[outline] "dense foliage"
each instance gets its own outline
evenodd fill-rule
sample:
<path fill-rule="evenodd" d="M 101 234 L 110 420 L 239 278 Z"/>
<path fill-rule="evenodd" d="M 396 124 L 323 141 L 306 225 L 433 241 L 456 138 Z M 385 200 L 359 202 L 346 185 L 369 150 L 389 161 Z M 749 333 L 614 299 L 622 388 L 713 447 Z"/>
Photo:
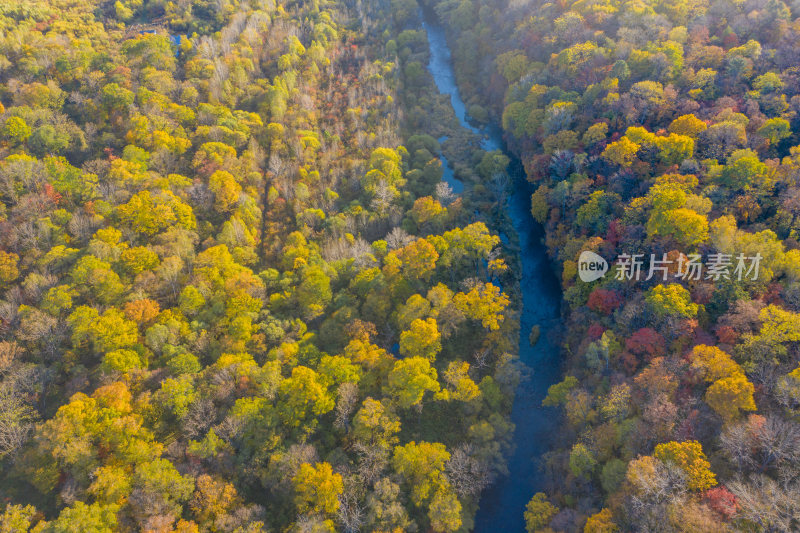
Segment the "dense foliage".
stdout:
<path fill-rule="evenodd" d="M 413 13 L 376 2 L 237 0 L 0 1 L 0 26 L 0 494 L 3 498 L 0 530 L 48 532 L 168 531 L 453 531 L 470 528 L 481 490 L 503 469 L 512 428 L 508 415 L 519 373 L 514 363 L 518 333 L 514 280 L 492 231 L 497 195 L 478 184 L 459 198 L 443 183 L 438 138 L 455 123 L 451 111 L 438 102 L 427 71 L 424 33 L 414 29 Z M 477 181 L 505 159 L 475 149 L 477 140 L 453 129 L 446 151 L 463 179 Z"/>
<path fill-rule="evenodd" d="M 655 0 L 538 1 L 447 0 L 432 4 L 449 29 L 459 80 L 478 121 L 495 115 L 538 189 L 532 199 L 532 215 L 546 225 L 548 248 L 563 281 L 567 333 L 562 344 L 567 364 L 564 381 L 552 387 L 545 403 L 563 407 L 564 427 L 560 447 L 543 460 L 552 481 L 546 492 L 533 495 L 525 515 L 529 531 L 796 531 L 800 526 L 800 256 L 800 86 L 799 82 L 800 4 L 778 0 L 711 1 Z M 611 261 L 623 254 L 646 253 L 642 279 L 616 279 L 612 272 L 597 282 L 585 283 L 576 278 L 578 256 L 588 249 Z M 729 254 L 734 258 L 729 275 L 676 276 L 680 260 L 693 255 Z M 736 255 L 763 256 L 757 280 L 733 275 Z M 650 254 L 673 261 L 667 274 L 646 279 Z"/>

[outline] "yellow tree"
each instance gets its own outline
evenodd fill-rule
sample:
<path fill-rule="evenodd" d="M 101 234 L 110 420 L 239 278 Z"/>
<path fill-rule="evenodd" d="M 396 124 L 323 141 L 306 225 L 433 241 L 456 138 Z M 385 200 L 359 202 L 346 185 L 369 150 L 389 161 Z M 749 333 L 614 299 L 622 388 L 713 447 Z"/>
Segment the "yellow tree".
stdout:
<path fill-rule="evenodd" d="M 684 471 L 687 476 L 687 486 L 690 490 L 701 491 L 717 485 L 715 475 L 710 469 L 710 464 L 702 450 L 701 444 L 696 441 L 690 441 L 680 442 L 672 441 L 667 443 L 658 444 L 655 449 L 654 456 L 664 463 L 670 463 Z"/>
<path fill-rule="evenodd" d="M 619 530 L 618 526 L 612 521 L 612 514 L 610 510 L 605 508 L 589 517 L 584 527 L 584 533 L 613 533 Z"/>
<path fill-rule="evenodd" d="M 722 417 L 725 422 L 729 422 L 737 418 L 741 411 L 754 411 L 756 407 L 753 396 L 755 388 L 747 379 L 741 367 L 725 352 L 717 347 L 702 345 L 697 345 L 691 353 L 692 367 L 699 370 L 706 381 L 712 382 L 705 395 L 705 400 L 713 410 Z"/>
<path fill-rule="evenodd" d="M 601 155 L 615 164 L 626 167 L 631 165 L 640 147 L 640 145 L 632 141 L 626 137 L 622 137 L 621 139 L 608 145 Z"/>
<path fill-rule="evenodd" d="M 756 405 L 753 397 L 754 387 L 742 373 L 716 380 L 707 390 L 704 398 L 711 408 L 720 415 L 725 422 L 729 422 L 739 417 L 741 411 L 756 411 Z"/>
<path fill-rule="evenodd" d="M 545 528 L 553 517 L 558 512 L 558 508 L 549 502 L 544 493 L 540 492 L 535 494 L 531 500 L 527 504 L 524 516 L 528 533 L 533 533 Z"/>
<path fill-rule="evenodd" d="M 425 319 L 416 319 L 412 321 L 408 330 L 401 333 L 399 343 L 399 349 L 401 354 L 408 356 L 412 356 L 425 357 L 431 361 L 435 360 L 436 356 L 442 348 L 441 341 L 441 336 L 438 329 L 436 320 L 432 318 Z"/>
<path fill-rule="evenodd" d="M 343 479 L 341 475 L 333 472 L 330 463 L 322 462 L 315 465 L 307 463 L 302 463 L 296 474 L 292 479 L 295 490 L 295 502 L 300 512 L 308 512 L 326 514 L 334 514 L 338 509 L 340 504 L 338 496 L 343 493 Z"/>
<path fill-rule="evenodd" d="M 399 406 L 406 408 L 420 404 L 426 392 L 431 391 L 435 393 L 440 390 L 440 385 L 437 379 L 437 370 L 431 366 L 429 360 L 422 357 L 410 357 L 396 362 L 388 377 L 387 392 L 395 398 Z"/>

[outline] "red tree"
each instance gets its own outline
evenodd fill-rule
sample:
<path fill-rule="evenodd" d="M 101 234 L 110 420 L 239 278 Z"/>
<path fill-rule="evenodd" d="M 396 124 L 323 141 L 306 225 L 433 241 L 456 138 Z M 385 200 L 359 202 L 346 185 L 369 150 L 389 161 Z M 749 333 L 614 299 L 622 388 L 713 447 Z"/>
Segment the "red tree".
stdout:
<path fill-rule="evenodd" d="M 712 509 L 721 515 L 725 520 L 729 520 L 736 514 L 738 505 L 734 494 L 729 491 L 725 486 L 719 486 L 708 490 L 704 493 L 703 498 L 709 506 Z"/>
<path fill-rule="evenodd" d="M 661 335 L 651 328 L 642 328 L 634 332 L 630 338 L 626 340 L 626 348 L 631 352 L 639 356 L 645 357 L 648 361 L 655 357 L 663 355 L 665 347 L 665 340 Z"/>
<path fill-rule="evenodd" d="M 588 307 L 594 311 L 607 316 L 611 314 L 622 302 L 622 298 L 616 291 L 606 289 L 598 288 L 593 290 L 588 299 Z"/>

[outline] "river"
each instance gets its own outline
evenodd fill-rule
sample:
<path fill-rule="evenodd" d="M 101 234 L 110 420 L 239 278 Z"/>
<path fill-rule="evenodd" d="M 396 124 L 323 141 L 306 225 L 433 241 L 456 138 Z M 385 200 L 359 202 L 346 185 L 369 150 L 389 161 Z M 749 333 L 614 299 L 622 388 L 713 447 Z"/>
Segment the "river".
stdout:
<path fill-rule="evenodd" d="M 558 413 L 553 409 L 540 406 L 549 386 L 560 380 L 560 364 L 559 349 L 553 338 L 560 322 L 560 285 L 552 270 L 542 241 L 543 229 L 530 215 L 530 196 L 533 191 L 519 159 L 507 150 L 499 127 L 494 125 L 481 129 L 470 124 L 465 104 L 460 96 L 453 70 L 450 52 L 443 29 L 434 13 L 423 9 L 423 26 L 427 34 L 430 51 L 429 69 L 440 92 L 450 96 L 453 108 L 462 126 L 485 137 L 481 146 L 487 150 L 501 149 L 511 160 L 508 170 L 513 185 L 505 207 L 519 238 L 522 274 L 521 283 L 523 306 L 521 316 L 520 360 L 531 370 L 518 388 L 512 410 L 512 420 L 516 426 L 514 437 L 515 448 L 508 460 L 509 475 L 500 478 L 482 494 L 474 531 L 479 533 L 508 532 L 525 532 L 524 509 L 533 494 L 544 489 L 545 480 L 539 468 L 539 460 L 550 448 L 558 426 Z M 529 342 L 529 331 L 537 323 L 541 329 L 540 339 L 533 348 Z M 455 181 L 451 172 L 444 177 L 449 182 Z M 457 189 L 463 188 L 450 183 Z"/>

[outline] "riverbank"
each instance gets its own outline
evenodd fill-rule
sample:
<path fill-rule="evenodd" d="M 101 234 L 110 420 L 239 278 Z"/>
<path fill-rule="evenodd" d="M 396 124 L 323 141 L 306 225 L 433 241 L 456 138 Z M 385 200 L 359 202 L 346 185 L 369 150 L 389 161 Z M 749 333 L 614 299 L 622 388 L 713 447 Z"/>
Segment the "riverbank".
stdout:
<path fill-rule="evenodd" d="M 471 124 L 454 76 L 450 51 L 442 28 L 431 9 L 423 9 L 423 26 L 427 34 L 431 57 L 428 67 L 441 93 L 448 95 L 461 126 L 484 137 L 481 146 L 486 150 L 502 150 L 509 159 L 510 193 L 506 200 L 506 211 L 518 236 L 520 251 L 520 290 L 522 295 L 519 359 L 530 370 L 517 389 L 511 417 L 516 427 L 514 435 L 515 448 L 508 460 L 509 474 L 499 479 L 483 494 L 475 522 L 475 532 L 501 531 L 508 532 L 525 531 L 523 514 L 525 506 L 534 493 L 544 488 L 545 480 L 538 467 L 538 460 L 550 447 L 551 439 L 557 428 L 557 415 L 553 409 L 540 406 L 548 387 L 558 381 L 560 376 L 559 346 L 555 340 L 559 324 L 561 295 L 558 281 L 550 268 L 545 247 L 542 243 L 543 228 L 533 220 L 529 209 L 532 190 L 519 159 L 507 151 L 498 127 L 477 128 Z M 528 334 L 536 324 L 540 327 L 541 335 L 536 345 L 531 346 Z"/>

